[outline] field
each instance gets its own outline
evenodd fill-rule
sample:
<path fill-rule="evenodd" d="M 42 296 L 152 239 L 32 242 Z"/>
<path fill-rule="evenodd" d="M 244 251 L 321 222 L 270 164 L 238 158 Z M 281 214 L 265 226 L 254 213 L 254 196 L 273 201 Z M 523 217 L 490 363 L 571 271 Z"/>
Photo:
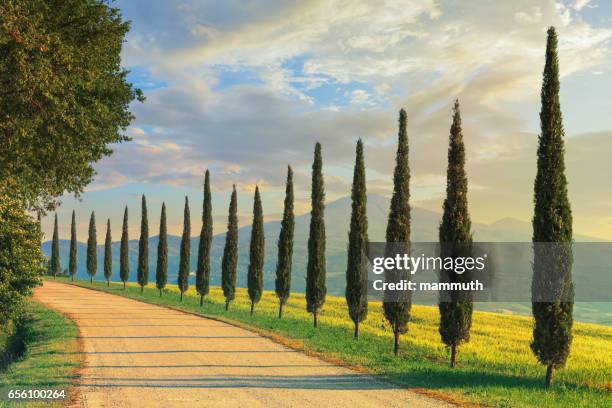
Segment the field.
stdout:
<path fill-rule="evenodd" d="M 352 336 L 352 324 L 348 318 L 344 298 L 328 297 L 317 329 L 312 328 L 312 317 L 306 313 L 303 294 L 293 294 L 285 308 L 282 321 L 277 318 L 277 301 L 273 292 L 265 292 L 262 301 L 257 305 L 254 317 L 250 317 L 248 297 L 245 289 L 238 289 L 236 301 L 232 302 L 229 312 L 225 312 L 221 289 L 214 286 L 203 307 L 199 306 L 195 291 L 192 286 L 181 304 L 178 299 L 178 291 L 175 286 L 170 285 L 161 299 L 153 284 L 148 286 L 143 295 L 135 284 L 129 284 L 125 292 L 120 284 L 112 282 L 110 288 L 101 282 L 94 282 L 94 288 L 119 295 L 202 314 L 253 329 L 295 348 L 372 373 L 393 382 L 452 401 L 502 407 L 612 407 L 612 327 L 583 323 L 575 323 L 572 352 L 566 368 L 558 371 L 552 389 L 543 390 L 544 368 L 537 363 L 529 348 L 532 322 L 530 318 L 482 312 L 474 312 L 471 342 L 460 347 L 459 367 L 451 370 L 448 365 L 448 350 L 441 344 L 437 330 L 438 312 L 436 307 L 414 306 L 409 332 L 401 338 L 401 355 L 394 358 L 391 332 L 383 317 L 380 304 L 371 303 L 368 318 L 361 326 L 361 337 L 356 342 Z M 76 283 L 88 288 L 89 282 L 80 281 Z"/>
<path fill-rule="evenodd" d="M 46 308 L 32 301 L 28 306 L 28 321 L 23 335 L 26 348 L 25 354 L 17 361 L 7 366 L 4 371 L 0 371 L 0 389 L 4 395 L 10 389 L 69 389 L 73 382 L 75 374 L 80 362 L 78 353 L 77 328 L 69 319 L 50 309 Z M 0 407 L 44 407 L 61 406 L 60 403 L 53 404 L 48 401 L 31 402 L 27 403 L 21 402 L 8 403 L 0 399 Z"/>

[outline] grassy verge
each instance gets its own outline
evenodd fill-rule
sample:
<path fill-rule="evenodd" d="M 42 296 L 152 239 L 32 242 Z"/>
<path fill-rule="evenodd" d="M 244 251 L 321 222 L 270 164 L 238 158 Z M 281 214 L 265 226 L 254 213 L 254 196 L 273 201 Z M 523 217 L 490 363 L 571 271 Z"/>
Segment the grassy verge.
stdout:
<path fill-rule="evenodd" d="M 0 371 L 0 389 L 4 392 L 9 389 L 70 389 L 80 362 L 78 354 L 72 354 L 78 350 L 77 329 L 73 322 L 55 311 L 47 308 L 35 302 L 31 302 L 28 306 L 28 315 L 25 321 L 23 329 L 20 334 L 25 347 L 24 354 L 16 361 L 11 363 Z M 0 407 L 50 407 L 63 405 L 63 403 L 47 401 L 27 402 L 0 402 Z"/>
<path fill-rule="evenodd" d="M 401 356 L 393 357 L 391 333 L 383 318 L 380 304 L 371 303 L 368 318 L 361 326 L 361 338 L 356 342 L 352 337 L 352 325 L 347 315 L 345 299 L 328 296 L 318 329 L 312 329 L 312 316 L 306 313 L 303 294 L 293 294 L 283 311 L 283 320 L 277 318 L 277 301 L 273 292 L 265 292 L 262 301 L 257 305 L 254 317 L 250 317 L 248 297 L 244 289 L 239 289 L 228 313 L 224 309 L 224 301 L 220 288 L 213 287 L 202 308 L 192 287 L 180 304 L 176 286 L 169 286 L 162 298 L 152 284 L 142 294 L 136 284 L 129 284 L 125 291 L 120 284 L 112 283 L 110 287 L 101 282 L 94 282 L 94 288 L 122 296 L 197 313 L 245 326 L 282 341 L 296 348 L 356 367 L 401 385 L 456 401 L 503 407 L 612 407 L 612 327 L 581 323 L 575 324 L 572 352 L 566 368 L 557 373 L 554 386 L 548 390 L 542 389 L 544 368 L 537 363 L 529 348 L 532 324 L 530 318 L 475 311 L 471 342 L 461 347 L 458 368 L 448 368 L 448 351 L 440 342 L 438 331 L 438 311 L 436 307 L 415 306 L 408 334 L 402 336 Z M 90 287 L 89 282 L 76 282 L 85 287 Z"/>

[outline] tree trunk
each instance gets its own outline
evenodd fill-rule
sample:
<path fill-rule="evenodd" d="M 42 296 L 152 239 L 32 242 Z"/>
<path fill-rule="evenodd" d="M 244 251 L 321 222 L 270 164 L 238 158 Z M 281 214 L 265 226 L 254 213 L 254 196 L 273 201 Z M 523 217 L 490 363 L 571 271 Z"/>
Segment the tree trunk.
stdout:
<path fill-rule="evenodd" d="M 141 294 L 142 294 L 144 290 L 144 286 L 142 284 L 141 286 Z"/>
<path fill-rule="evenodd" d="M 354 338 L 357 339 L 359 338 L 359 322 L 355 322 L 354 333 Z"/>
<path fill-rule="evenodd" d="M 283 303 L 282 300 L 279 304 L 279 309 L 278 318 L 281 319 L 282 317 Z"/>
<path fill-rule="evenodd" d="M 183 298 L 183 291 L 180 291 L 180 302 L 182 302 Z"/>
<path fill-rule="evenodd" d="M 159 296 L 161 299 L 162 295 L 162 289 L 159 289 Z"/>
<path fill-rule="evenodd" d="M 314 322 L 314 328 L 317 328 L 318 326 L 317 316 L 317 312 L 316 309 L 313 313 L 314 320 L 313 324 Z"/>
<path fill-rule="evenodd" d="M 229 305 L 230 301 L 228 300 L 226 300 L 225 309 L 227 312 L 229 309 Z"/>
<path fill-rule="evenodd" d="M 74 275 L 71 275 L 71 281 L 74 281 Z"/>
<path fill-rule="evenodd" d="M 454 345 L 451 345 L 451 356 L 450 367 L 452 368 L 456 367 L 457 361 L 458 348 L 456 344 L 452 344 Z"/>
<path fill-rule="evenodd" d="M 93 276 L 90 276 L 90 285 L 94 284 L 93 283 Z"/>
<path fill-rule="evenodd" d="M 200 295 L 200 306 L 203 306 L 204 295 Z"/>
<path fill-rule="evenodd" d="M 126 287 L 126 283 L 127 282 L 123 281 L 123 288 L 125 291 Z"/>
<path fill-rule="evenodd" d="M 398 356 L 399 352 L 399 347 L 400 333 L 398 328 L 396 326 L 394 329 L 394 355 L 397 356 Z"/>
<path fill-rule="evenodd" d="M 554 368 L 552 365 L 548 365 L 547 367 L 546 378 L 546 388 L 549 388 L 552 384 L 554 373 Z"/>
<path fill-rule="evenodd" d="M 54 281 L 56 278 L 56 274 L 53 275 Z"/>
<path fill-rule="evenodd" d="M 250 315 L 252 317 L 254 313 L 254 302 L 251 302 Z"/>
<path fill-rule="evenodd" d="M 111 286 L 110 285 L 110 281 L 108 279 L 107 281 L 107 287 Z"/>

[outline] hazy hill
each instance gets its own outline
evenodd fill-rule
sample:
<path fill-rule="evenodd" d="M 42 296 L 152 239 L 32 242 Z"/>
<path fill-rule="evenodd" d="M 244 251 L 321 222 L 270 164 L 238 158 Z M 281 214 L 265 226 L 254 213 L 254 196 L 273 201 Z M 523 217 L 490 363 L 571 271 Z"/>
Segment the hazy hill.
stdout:
<path fill-rule="evenodd" d="M 325 213 L 327 240 L 328 293 L 340 295 L 344 294 L 347 237 L 350 214 L 350 197 L 345 197 L 327 204 Z M 492 224 L 473 223 L 475 240 L 483 242 L 529 242 L 531 238 L 531 224 L 514 219 L 506 218 Z M 292 290 L 298 292 L 303 291 L 305 286 L 305 271 L 307 256 L 307 245 L 309 222 L 309 213 L 296 217 L 292 286 Z M 437 241 L 437 232 L 441 214 L 416 207 L 412 211 L 412 240 L 422 242 Z M 371 241 L 384 241 L 389 201 L 386 197 L 375 195 L 368 195 L 369 236 Z M 273 289 L 276 261 L 277 241 L 280 228 L 280 221 L 265 222 L 266 255 L 264 269 L 264 285 L 266 289 Z M 239 229 L 239 245 L 238 286 L 245 286 L 250 234 L 250 226 Z M 216 234 L 213 239 L 211 284 L 216 285 L 220 284 L 220 266 L 224 242 L 224 234 Z M 168 236 L 168 243 L 168 281 L 175 284 L 178 265 L 180 236 Z M 138 248 L 138 240 L 133 238 L 130 242 L 130 280 L 135 282 Z M 154 236 L 149 239 L 150 269 L 150 281 L 154 282 L 158 237 Z M 78 278 L 87 278 L 85 263 L 86 243 L 78 243 Z M 63 269 L 68 267 L 69 240 L 60 240 L 60 251 Z M 119 242 L 113 242 L 114 269 L 113 280 L 119 280 Z M 199 236 L 191 239 L 191 270 L 195 271 Z M 103 245 L 98 246 L 98 271 L 96 277 L 103 280 Z M 51 244 L 49 240 L 42 245 L 43 252 L 49 257 Z M 602 241 L 591 237 L 577 236 L 575 241 Z M 104 238 L 100 234 L 99 241 Z"/>

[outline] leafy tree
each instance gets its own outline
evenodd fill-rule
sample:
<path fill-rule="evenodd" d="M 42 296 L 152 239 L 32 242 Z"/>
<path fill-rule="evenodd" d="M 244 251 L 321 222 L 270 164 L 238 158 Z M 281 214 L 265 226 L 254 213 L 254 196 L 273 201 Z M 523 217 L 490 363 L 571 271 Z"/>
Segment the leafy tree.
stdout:
<path fill-rule="evenodd" d="M 74 209 L 72 213 L 71 228 L 71 235 L 69 257 L 69 273 L 73 282 L 74 277 L 77 272 L 77 241 L 76 222 L 76 218 Z"/>
<path fill-rule="evenodd" d="M 222 262 L 222 287 L 226 302 L 225 307 L 228 311 L 230 302 L 235 299 L 236 272 L 237 262 L 238 229 L 237 210 L 237 195 L 235 186 L 234 184 L 231 196 L 229 208 L 228 223 Z"/>
<path fill-rule="evenodd" d="M 145 287 L 148 283 L 148 278 L 149 270 L 148 259 L 149 255 L 148 248 L 149 233 L 148 226 L 148 220 L 146 199 L 144 195 L 142 195 L 142 205 L 141 226 L 139 243 L 138 262 L 137 276 L 138 282 L 141 288 L 141 293 L 143 293 Z"/>
<path fill-rule="evenodd" d="M 212 243 L 213 229 L 212 208 L 209 170 L 206 169 L 204 185 L 204 194 L 202 220 L 202 225 L 199 242 L 197 267 L 196 274 L 196 288 L 200 296 L 200 305 L 203 305 L 204 298 L 209 292 L 210 268 L 210 255 Z"/>
<path fill-rule="evenodd" d="M 166 208 L 165 203 L 162 203 L 158 242 L 156 276 L 156 286 L 159 291 L 160 297 L 162 297 L 163 290 L 167 283 L 168 251 L 167 232 Z"/>
<path fill-rule="evenodd" d="M 52 209 L 56 203 L 54 198 L 69 192 L 79 194 L 92 179 L 94 172 L 92 164 L 111 153 L 110 144 L 129 139 L 122 133 L 134 117 L 129 110 L 130 102 L 136 98 L 143 100 L 142 93 L 127 82 L 127 72 L 120 66 L 120 52 L 130 25 L 122 20 L 119 9 L 110 6 L 110 2 L 93 0 L 10 0 L 0 4 L 0 138 L 0 178 L 14 197 L 36 210 Z"/>
<path fill-rule="evenodd" d="M 363 143 L 360 138 L 357 143 L 352 190 L 351 195 L 352 207 L 347 258 L 346 285 L 346 299 L 351 319 L 354 323 L 354 336 L 357 340 L 359 334 L 359 323 L 365 320 L 368 311 L 367 292 L 367 252 L 368 238 L 367 204 L 365 170 L 363 147 Z"/>
<path fill-rule="evenodd" d="M 120 278 L 123 283 L 123 287 L 125 291 L 126 283 L 129 278 L 129 245 L 128 222 L 128 208 L 126 205 L 124 212 L 123 222 L 122 227 L 122 233 L 120 247 Z"/>
<path fill-rule="evenodd" d="M 459 103 L 456 99 L 453 110 L 453 122 L 451 126 L 449 140 L 446 197 L 443 206 L 443 215 L 439 230 L 439 238 L 442 258 L 450 257 L 454 258 L 470 256 L 472 240 L 471 225 L 467 202 L 468 182 L 465 170 L 465 150 L 463 140 Z M 451 292 L 446 294 L 447 298 L 441 298 L 439 303 L 440 319 L 439 331 L 443 342 L 451 349 L 451 367 L 456 367 L 458 348 L 461 343 L 469 341 L 472 318 L 473 304 L 470 293 L 462 292 Z M 453 282 L 470 281 L 470 273 L 457 274 L 454 270 L 441 269 L 440 274 L 440 282 Z"/>
<path fill-rule="evenodd" d="M 52 274 L 54 278 L 61 273 L 60 256 L 59 247 L 58 224 L 58 220 L 57 213 L 55 213 L 54 222 L 54 226 L 52 242 L 52 249 L 50 263 L 50 274 Z"/>
<path fill-rule="evenodd" d="M 107 282 L 107 286 L 110 286 L 110 281 L 112 277 L 112 241 L 110 220 L 109 218 L 107 221 L 107 228 L 105 240 L 104 261 L 104 275 Z"/>
<path fill-rule="evenodd" d="M 279 300 L 279 318 L 282 318 L 282 310 L 290 295 L 293 245 L 295 220 L 294 219 L 294 203 L 293 180 L 293 173 L 292 168 L 288 166 L 283 216 L 281 224 L 281 229 L 278 241 L 278 254 L 276 272 L 275 288 L 276 294 Z"/>
<path fill-rule="evenodd" d="M 308 257 L 306 283 L 306 291 L 307 311 L 313 314 L 313 321 L 314 327 L 317 327 L 317 320 L 318 314 L 325 301 L 326 291 L 325 278 L 326 280 L 325 241 L 324 206 L 325 193 L 324 192 L 324 182 L 322 172 L 322 166 L 321 145 L 317 142 L 315 146 L 314 160 L 312 167 L 311 218 L 308 245 Z"/>
<path fill-rule="evenodd" d="M 191 225 L 188 197 L 185 197 L 184 218 L 184 223 L 182 237 L 180 247 L 180 254 L 178 278 L 178 285 L 180 292 L 180 300 L 182 301 L 184 292 L 186 292 L 189 286 L 190 258 Z"/>
<path fill-rule="evenodd" d="M 39 224 L 27 213 L 24 203 L 5 190 L 0 182 L 0 327 L 6 327 L 9 321 L 16 320 L 22 315 L 27 296 L 31 295 L 31 289 L 40 283 L 39 275 L 43 272 L 44 258 L 40 249 L 41 233 Z"/>
<path fill-rule="evenodd" d="M 93 283 L 93 278 L 97 271 L 97 247 L 96 226 L 95 215 L 93 211 L 90 218 L 88 235 L 87 248 L 87 271 L 90 278 L 90 283 Z"/>
<path fill-rule="evenodd" d="M 409 150 L 407 131 L 407 115 L 405 110 L 401 109 L 399 113 L 399 121 L 398 144 L 396 155 L 396 163 L 394 171 L 394 188 L 391 201 L 386 232 L 386 238 L 387 246 L 397 252 L 409 253 L 410 248 L 411 230 L 410 185 Z M 410 292 L 405 291 L 399 298 L 395 298 L 390 301 L 383 302 L 384 315 L 392 327 L 394 335 L 394 354 L 398 356 L 400 335 L 407 332 L 412 303 Z M 404 271 L 388 271 L 385 273 L 387 281 L 397 281 L 403 278 Z"/>
<path fill-rule="evenodd" d="M 255 305 L 261 298 L 263 287 L 263 271 L 265 248 L 265 244 L 262 206 L 260 194 L 258 186 L 256 186 L 254 199 L 253 216 L 253 220 L 251 232 L 250 249 L 250 261 L 248 269 L 248 292 L 251 303 L 251 317 L 253 314 Z"/>
<path fill-rule="evenodd" d="M 548 388 L 552 383 L 554 370 L 564 366 L 569 355 L 572 341 L 573 309 L 572 256 L 572 213 L 568 197 L 564 158 L 564 132 L 559 97 L 560 84 L 559 77 L 559 65 L 557 51 L 557 35 L 554 27 L 549 27 L 548 33 L 541 99 L 541 109 L 540 113 L 541 131 L 539 138 L 537 169 L 534 188 L 534 204 L 533 231 L 534 253 L 532 295 L 536 300 L 544 285 L 558 287 L 559 300 L 552 302 L 536 301 L 532 302 L 532 312 L 535 320 L 531 348 L 539 361 L 547 367 L 545 384 Z M 547 252 L 546 247 L 552 247 L 554 253 Z M 555 243 L 553 246 L 540 243 Z"/>

